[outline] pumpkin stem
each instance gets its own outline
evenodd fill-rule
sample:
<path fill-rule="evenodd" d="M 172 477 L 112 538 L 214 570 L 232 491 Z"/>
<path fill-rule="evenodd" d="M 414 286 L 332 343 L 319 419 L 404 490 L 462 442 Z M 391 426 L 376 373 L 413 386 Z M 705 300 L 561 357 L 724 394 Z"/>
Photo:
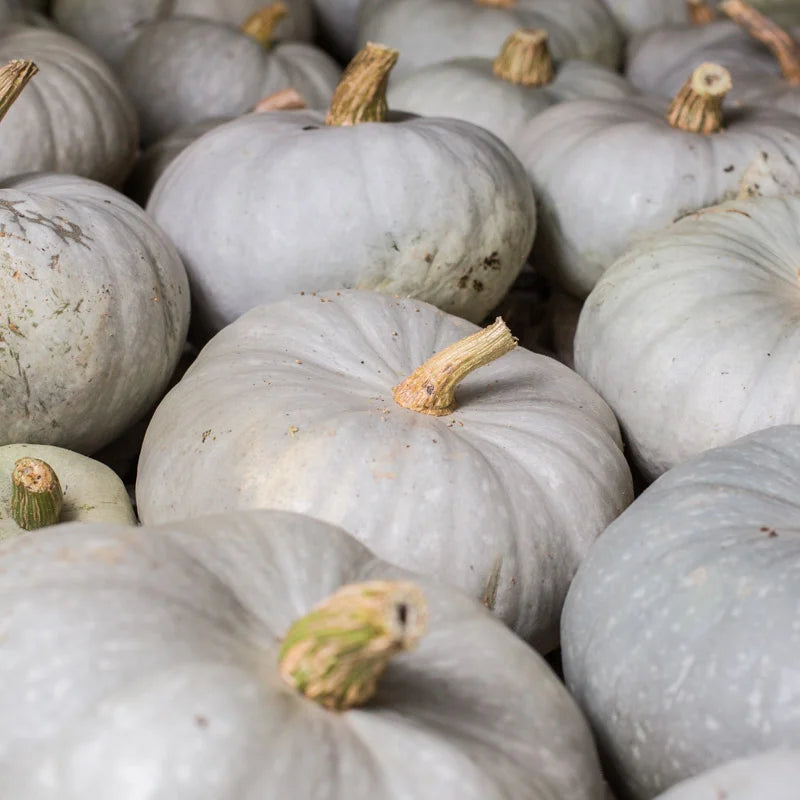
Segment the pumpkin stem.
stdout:
<path fill-rule="evenodd" d="M 425 629 L 427 611 L 425 597 L 415 584 L 404 582 L 372 581 L 344 586 L 305 616 L 293 623 L 284 637 L 279 657 L 280 675 L 287 684 L 328 709 L 345 710 L 368 702 L 375 693 L 378 680 L 394 654 L 415 648 Z"/>
<path fill-rule="evenodd" d="M 800 46 L 793 39 L 790 34 L 773 21 L 742 0 L 724 0 L 719 5 L 720 9 L 754 38 L 766 46 L 773 54 L 777 60 L 784 78 L 790 83 L 796 85 L 800 84 Z"/>
<path fill-rule="evenodd" d="M 0 121 L 4 117 L 27 83 L 38 71 L 38 67 L 32 61 L 18 60 L 12 60 L 0 69 Z"/>
<path fill-rule="evenodd" d="M 304 99 L 295 89 L 290 87 L 273 93 L 261 99 L 253 108 L 253 112 L 260 113 L 260 112 L 278 110 L 298 110 L 308 108 Z"/>
<path fill-rule="evenodd" d="M 246 35 L 254 39 L 267 48 L 272 44 L 277 26 L 289 13 L 287 6 L 279 0 L 257 10 L 242 24 L 240 30 Z"/>
<path fill-rule="evenodd" d="M 475 370 L 490 363 L 516 347 L 517 343 L 502 318 L 498 317 L 493 324 L 448 346 L 430 358 L 401 383 L 393 388 L 393 396 L 396 403 L 402 407 L 422 413 L 440 416 L 451 414 L 455 407 L 455 389 L 458 383 Z"/>
<path fill-rule="evenodd" d="M 63 493 L 58 477 L 50 465 L 37 458 L 25 457 L 17 460 L 12 474 L 12 488 L 11 511 L 13 518 L 19 526 L 25 530 L 31 530 L 58 523 L 63 503 Z"/>
<path fill-rule="evenodd" d="M 540 87 L 551 83 L 554 77 L 554 67 L 548 44 L 548 32 L 543 29 L 520 29 L 511 34 L 504 43 L 500 53 L 493 61 L 493 73 L 504 80 L 522 86 Z"/>
<path fill-rule="evenodd" d="M 500 8 L 513 8 L 516 4 L 516 0 L 475 0 L 478 4 L 489 7 Z"/>
<path fill-rule="evenodd" d="M 690 22 L 694 25 L 704 25 L 714 21 L 716 15 L 714 9 L 704 0 L 687 0 L 687 10 Z"/>
<path fill-rule="evenodd" d="M 722 103 L 727 93 L 732 87 L 731 75 L 724 67 L 711 63 L 705 63 L 697 67 L 672 101 L 666 119 L 672 126 L 688 132 L 707 134 L 715 133 L 721 129 L 723 120 Z"/>
<path fill-rule="evenodd" d="M 345 70 L 334 92 L 325 121 L 328 126 L 345 126 L 356 125 L 363 122 L 384 122 L 388 112 L 386 97 L 386 91 L 389 74 L 399 56 L 398 52 L 382 45 L 368 42 L 364 48 L 355 55 Z"/>

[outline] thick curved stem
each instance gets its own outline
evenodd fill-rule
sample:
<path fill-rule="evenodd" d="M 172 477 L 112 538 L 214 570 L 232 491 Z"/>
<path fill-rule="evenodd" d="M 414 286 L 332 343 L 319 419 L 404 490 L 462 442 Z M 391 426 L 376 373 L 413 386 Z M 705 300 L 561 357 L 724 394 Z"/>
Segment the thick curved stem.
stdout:
<path fill-rule="evenodd" d="M 388 77 L 399 56 L 399 52 L 379 44 L 367 43 L 365 47 L 356 54 L 345 70 L 332 98 L 325 122 L 328 126 L 349 126 L 367 122 L 384 122 L 388 112 L 386 93 Z"/>
<path fill-rule="evenodd" d="M 414 648 L 425 630 L 427 610 L 424 595 L 414 584 L 403 582 L 373 581 L 345 586 L 292 625 L 284 638 L 279 657 L 279 668 L 282 679 L 290 686 L 325 707 L 334 710 L 345 710 L 365 703 L 375 694 L 378 679 L 395 653 Z"/>
<path fill-rule="evenodd" d="M 38 72 L 38 68 L 32 61 L 18 60 L 12 60 L 0 69 L 0 121 L 5 116 L 29 80 Z"/>
<path fill-rule="evenodd" d="M 730 74 L 725 68 L 713 63 L 706 63 L 697 67 L 673 100 L 667 114 L 667 120 L 672 126 L 688 132 L 707 134 L 711 134 L 721 130 L 723 121 L 722 103 L 727 93 L 732 87 Z"/>
<path fill-rule="evenodd" d="M 719 5 L 720 9 L 729 17 L 748 32 L 754 38 L 769 48 L 777 60 L 784 78 L 791 84 L 800 84 L 800 47 L 787 32 L 772 20 L 759 12 L 743 0 L 724 0 Z"/>
<path fill-rule="evenodd" d="M 555 73 L 552 59 L 548 44 L 548 32 L 543 29 L 520 29 L 511 34 L 506 40 L 499 54 L 493 62 L 493 73 L 504 80 L 518 85 L 534 87 L 544 86 L 552 82 Z"/>
<path fill-rule="evenodd" d="M 278 24 L 288 15 L 289 11 L 286 5 L 278 0 L 278 1 L 255 11 L 241 26 L 241 31 L 257 41 L 265 47 L 269 47 L 273 41 Z"/>
<path fill-rule="evenodd" d="M 455 387 L 471 372 L 495 360 L 516 347 L 517 343 L 502 318 L 498 317 L 493 324 L 458 341 L 434 355 L 402 382 L 393 388 L 393 397 L 397 404 L 410 410 L 438 416 L 450 414 L 455 408 Z"/>
<path fill-rule="evenodd" d="M 25 530 L 31 530 L 58 523 L 63 505 L 63 493 L 58 477 L 50 465 L 37 458 L 25 457 L 17 460 L 11 477 L 12 485 L 11 514 L 18 525 Z"/>

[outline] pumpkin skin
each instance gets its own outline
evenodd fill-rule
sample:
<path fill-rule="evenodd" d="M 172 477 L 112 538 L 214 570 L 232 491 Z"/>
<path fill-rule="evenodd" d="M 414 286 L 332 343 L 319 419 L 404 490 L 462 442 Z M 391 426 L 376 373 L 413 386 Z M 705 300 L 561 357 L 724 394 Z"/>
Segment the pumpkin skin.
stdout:
<path fill-rule="evenodd" d="M 393 402 L 391 388 L 441 347 L 476 330 L 475 326 L 418 301 L 394 299 L 375 292 L 346 291 L 293 297 L 251 311 L 214 338 L 156 410 L 145 437 L 139 462 L 136 492 L 139 516 L 147 525 L 180 519 L 188 515 L 266 506 L 310 514 L 343 527 L 385 559 L 431 574 L 481 599 L 493 583 L 494 612 L 522 636 L 544 651 L 555 646 L 561 602 L 576 565 L 594 538 L 632 499 L 631 476 L 620 449 L 616 421 L 600 398 L 570 370 L 550 359 L 519 349 L 467 377 L 460 387 L 461 404 L 452 416 L 435 417 L 402 408 Z"/>
<path fill-rule="evenodd" d="M 762 152 L 772 166 L 796 179 L 800 176 L 800 124 L 795 116 L 758 108 L 731 109 L 725 114 L 726 128 L 710 136 L 674 129 L 664 118 L 666 104 L 657 100 L 631 98 L 627 100 L 579 100 L 549 108 L 532 120 L 517 140 L 515 150 L 524 164 L 539 203 L 539 229 L 534 249 L 534 261 L 548 266 L 559 285 L 578 298 L 586 297 L 606 269 L 637 239 L 663 228 L 681 216 L 736 196 L 745 173 Z M 608 168 L 614 169 L 614 180 L 609 180 Z"/>
<path fill-rule="evenodd" d="M 0 222 L 6 232 L 0 276 L 3 340 L 0 344 L 0 392 L 6 412 L 0 422 L 0 445 L 22 441 L 62 446 L 90 454 L 111 441 L 155 403 L 179 360 L 188 325 L 189 301 L 186 274 L 172 244 L 139 207 L 108 187 L 76 176 L 42 175 L 7 181 L 0 193 Z"/>
<path fill-rule="evenodd" d="M 766 796 L 772 800 L 792 800 L 796 798 L 798 781 L 800 781 L 800 748 L 771 751 L 724 764 L 698 776 L 682 782 L 657 798 L 656 800 L 716 800 L 720 798 L 727 800 L 763 800 Z"/>
<path fill-rule="evenodd" d="M 118 524 L 137 525 L 137 520 L 126 489 L 120 478 L 108 467 L 100 462 L 69 450 L 53 446 L 26 444 L 0 445 L 0 542 L 30 534 L 18 526 L 10 514 L 11 494 L 11 482 L 10 477 L 17 459 L 25 457 L 39 458 L 47 462 L 58 475 L 64 494 L 64 502 L 60 520 L 62 524 L 70 522 L 104 522 Z"/>
<path fill-rule="evenodd" d="M 328 54 L 309 44 L 288 42 L 267 47 L 235 28 L 208 20 L 187 18 L 172 18 L 146 25 L 126 53 L 121 71 L 124 83 L 140 116 L 143 144 L 150 144 L 182 126 L 202 121 L 210 117 L 234 117 L 252 109 L 261 98 L 279 90 L 294 87 L 312 109 L 327 107 L 342 71 Z"/>
<path fill-rule="evenodd" d="M 318 38 L 325 50 L 335 56 L 340 62 L 347 63 L 357 51 L 356 43 L 358 34 L 358 19 L 362 0 L 312 0 L 318 29 Z"/>
<path fill-rule="evenodd" d="M 509 150 L 488 132 L 462 121 L 403 117 L 394 122 L 325 127 L 323 113 L 311 111 L 275 111 L 242 116 L 205 134 L 176 157 L 155 185 L 146 209 L 174 241 L 190 274 L 195 322 L 203 333 L 213 334 L 251 308 L 296 292 L 358 287 L 417 297 L 472 320 L 481 321 L 503 296 L 522 267 L 534 239 L 536 206 L 522 166 Z"/>
<path fill-rule="evenodd" d="M 773 424 L 800 423 L 800 416 L 794 394 L 798 376 L 795 300 L 798 295 L 797 270 L 799 247 L 800 199 L 788 197 L 731 202 L 690 216 L 662 233 L 633 247 L 607 271 L 583 306 L 575 339 L 576 369 L 607 399 L 620 421 L 633 460 L 650 479 L 693 455 Z"/>
<path fill-rule="evenodd" d="M 678 782 L 724 762 L 773 748 L 797 746 L 799 703 L 796 668 L 800 654 L 800 630 L 797 625 L 800 560 L 800 517 L 796 501 L 800 480 L 800 426 L 780 426 L 759 432 L 703 454 L 671 470 L 650 487 L 599 538 L 580 567 L 568 595 L 562 622 L 562 656 L 567 684 L 589 718 L 609 768 L 625 789 L 624 797 L 648 799 Z"/>
<path fill-rule="evenodd" d="M 0 735 L 0 774 L 9 797 L 74 800 L 85 797 L 202 799 L 236 797 L 316 797 L 355 800 L 389 797 L 546 800 L 603 800 L 603 784 L 590 731 L 571 698 L 544 661 L 471 600 L 431 580 L 409 574 L 380 560 L 338 528 L 298 515 L 263 511 L 193 520 L 176 525 L 146 529 L 75 523 L 3 547 L 0 595 L 4 657 L 0 663 L 0 712 L 16 722 Z M 424 590 L 428 605 L 428 631 L 415 650 L 392 659 L 370 704 L 359 709 L 330 713 L 285 685 L 277 674 L 279 643 L 291 623 L 344 583 L 378 579 L 412 579 Z M 58 658 L 43 658 L 42 635 L 57 649 Z M 21 668 L 33 660 L 37 669 Z"/>
<path fill-rule="evenodd" d="M 9 110 L 0 127 L 0 178 L 29 172 L 50 171 L 75 174 L 115 186 L 120 185 L 133 165 L 138 144 L 138 123 L 135 110 L 116 77 L 95 54 L 75 40 L 54 30 L 10 24 L 3 27 L 0 37 L 0 62 L 23 56 L 36 62 L 40 70 Z"/>
<path fill-rule="evenodd" d="M 519 28 L 544 29 L 548 32 L 551 49 L 555 60 L 578 59 L 594 61 L 615 69 L 619 60 L 622 44 L 621 36 L 611 16 L 602 4 L 593 0 L 519 0 L 510 8 L 492 7 L 469 0 L 365 0 L 361 10 L 358 41 L 362 45 L 369 41 L 382 43 L 400 51 L 402 55 L 391 75 L 390 82 L 427 65 L 464 57 L 494 58 L 507 36 Z"/>
<path fill-rule="evenodd" d="M 392 85 L 388 93 L 388 100 L 391 107 L 427 116 L 451 117 L 464 120 L 491 131 L 513 149 L 515 138 L 528 121 L 546 108 L 563 101 L 587 97 L 622 98 L 633 93 L 633 87 L 627 81 L 607 68 L 586 61 L 569 60 L 557 65 L 553 83 L 540 87 L 521 86 L 494 76 L 492 69 L 492 60 L 485 58 L 465 58 L 430 65 L 408 75 Z"/>
<path fill-rule="evenodd" d="M 52 15 L 63 30 L 82 41 L 116 68 L 120 67 L 127 49 L 136 38 L 142 24 L 174 16 L 188 16 L 214 20 L 238 27 L 255 11 L 265 5 L 264 0 L 173 0 L 168 3 L 151 0 L 53 0 Z M 313 16 L 310 0 L 282 0 L 290 13 L 278 26 L 276 36 L 281 39 L 312 40 L 314 33 Z"/>

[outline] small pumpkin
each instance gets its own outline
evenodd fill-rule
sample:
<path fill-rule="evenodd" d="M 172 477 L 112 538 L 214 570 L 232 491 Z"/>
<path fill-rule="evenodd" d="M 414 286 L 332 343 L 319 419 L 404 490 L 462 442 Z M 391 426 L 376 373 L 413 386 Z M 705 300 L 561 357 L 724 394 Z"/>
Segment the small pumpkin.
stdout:
<path fill-rule="evenodd" d="M 629 456 L 650 479 L 703 450 L 718 446 L 761 428 L 783 423 L 800 423 L 796 392 L 798 330 L 795 303 L 800 292 L 797 271 L 800 260 L 800 199 L 791 196 L 734 201 L 690 215 L 667 230 L 630 248 L 603 276 L 583 306 L 575 339 L 576 368 L 614 408 L 627 439 Z"/>
<path fill-rule="evenodd" d="M 596 0 L 364 0 L 359 18 L 359 46 L 371 42 L 380 42 L 401 52 L 403 57 L 393 76 L 394 80 L 428 65 L 465 57 L 494 58 L 507 37 L 519 28 L 547 30 L 554 57 L 558 60 L 577 59 L 595 61 L 614 69 L 620 60 L 622 40 L 619 30 L 604 5 Z"/>
<path fill-rule="evenodd" d="M 166 3 L 146 0 L 52 0 L 52 15 L 62 29 L 83 42 L 116 68 L 120 68 L 126 51 L 139 34 L 142 25 L 175 16 L 209 19 L 237 27 L 264 4 L 264 0 L 172 0 Z M 289 10 L 288 16 L 282 20 L 275 33 L 275 38 L 308 41 L 315 35 L 311 0 L 283 0 Z"/>
<path fill-rule="evenodd" d="M 139 462 L 136 493 L 140 518 L 148 524 L 243 508 L 271 507 L 307 513 L 340 525 L 390 561 L 431 574 L 484 600 L 513 629 L 544 651 L 555 646 L 562 597 L 580 559 L 592 541 L 632 498 L 631 477 L 620 448 L 616 422 L 605 404 L 575 373 L 551 359 L 518 349 L 467 376 L 469 372 L 514 347 L 513 338 L 501 321 L 483 330 L 421 302 L 354 290 L 292 297 L 253 309 L 217 335 L 157 408 L 146 434 Z M 453 409 L 453 387 L 461 380 L 458 405 Z"/>
<path fill-rule="evenodd" d="M 70 524 L 3 545 L 0 578 L 0 617 L 3 636 L 0 663 L 0 712 L 11 721 L 0 733 L 0 771 L 8 797 L 53 800 L 162 798 L 309 797 L 356 800 L 406 796 L 427 800 L 458 796 L 464 800 L 603 800 L 603 782 L 591 734 L 575 703 L 544 661 L 475 602 L 440 584 L 385 563 L 338 528 L 299 515 L 264 511 L 218 516 L 147 529 L 104 524 Z"/>
<path fill-rule="evenodd" d="M 110 468 L 96 460 L 63 448 L 44 445 L 24 444 L 0 445 L 0 542 L 23 535 L 33 526 L 29 523 L 21 525 L 12 508 L 12 496 L 16 489 L 13 478 L 18 460 L 36 460 L 34 475 L 39 480 L 44 476 L 46 482 L 58 484 L 62 499 L 54 518 L 48 518 L 46 524 L 74 522 L 101 522 L 136 525 L 137 521 L 126 489 L 122 481 Z M 34 507 L 28 516 L 35 517 L 38 510 Z"/>
<path fill-rule="evenodd" d="M 458 59 L 429 65 L 409 74 L 392 85 L 388 93 L 389 106 L 422 115 L 449 117 L 465 120 L 489 130 L 511 147 L 520 128 L 541 111 L 559 102 L 584 97 L 621 98 L 633 93 L 633 87 L 610 69 L 587 61 L 569 60 L 554 64 L 549 48 L 547 31 L 519 29 L 509 36 L 495 59 L 475 57 Z"/>
<path fill-rule="evenodd" d="M 661 0 L 655 3 L 650 0 L 603 0 L 625 34 L 630 37 L 647 31 L 690 22 L 697 25 L 704 24 L 714 18 L 714 3 L 710 3 L 705 0 Z"/>
<path fill-rule="evenodd" d="M 272 42 L 276 25 L 287 13 L 287 7 L 282 0 L 265 7 L 250 18 L 240 30 L 223 23 L 199 18 L 174 17 L 152 22 L 144 26 L 126 53 L 121 70 L 124 84 L 139 114 L 143 144 L 151 144 L 180 127 L 216 117 L 235 117 L 251 109 L 263 97 L 283 89 L 294 88 L 311 108 L 326 108 L 342 72 L 331 57 L 311 44 L 296 42 Z"/>
<path fill-rule="evenodd" d="M 516 141 L 514 149 L 524 164 L 540 205 L 540 225 L 534 248 L 534 261 L 547 267 L 562 287 L 579 298 L 585 297 L 608 267 L 637 239 L 663 228 L 681 216 L 735 196 L 747 170 L 762 153 L 774 167 L 800 179 L 800 122 L 796 116 L 755 107 L 724 111 L 721 103 L 731 84 L 729 72 L 718 65 L 704 64 L 696 68 L 669 106 L 652 98 L 631 98 L 623 100 L 578 100 L 552 107 L 531 120 Z"/>
<path fill-rule="evenodd" d="M 154 187 L 146 209 L 176 243 L 190 275 L 198 336 L 213 334 L 252 307 L 296 292 L 358 287 L 417 297 L 479 322 L 503 296 L 524 264 L 535 234 L 536 202 L 521 165 L 508 148 L 483 129 L 454 119 L 387 117 L 384 83 L 398 53 L 373 44 L 356 57 L 342 79 L 327 115 L 313 111 L 277 111 L 246 115 L 206 133 L 176 157 Z"/>
<path fill-rule="evenodd" d="M 800 644 L 797 611 L 800 600 L 800 514 L 796 500 L 800 489 L 800 425 L 772 427 L 700 455 L 671 470 L 649 487 L 595 542 L 570 587 L 562 620 L 562 654 L 566 683 L 591 721 L 612 784 L 619 783 L 623 797 L 646 800 L 678 783 L 724 762 L 774 748 L 797 747 L 800 704 L 797 683 Z"/>

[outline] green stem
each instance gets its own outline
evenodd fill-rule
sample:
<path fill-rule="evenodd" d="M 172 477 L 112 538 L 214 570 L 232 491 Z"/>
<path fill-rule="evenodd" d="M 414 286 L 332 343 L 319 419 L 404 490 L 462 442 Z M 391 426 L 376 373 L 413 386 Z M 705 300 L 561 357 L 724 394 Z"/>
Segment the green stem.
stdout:
<path fill-rule="evenodd" d="M 493 62 L 493 73 L 506 81 L 522 86 L 539 87 L 547 85 L 553 81 L 555 72 L 548 44 L 548 32 L 543 29 L 520 29 L 511 34 L 506 40 L 499 54 Z"/>
<path fill-rule="evenodd" d="M 12 60 L 0 69 L 0 121 L 4 117 L 27 83 L 38 71 L 38 67 L 32 61 L 18 60 Z"/>
<path fill-rule="evenodd" d="M 12 494 L 11 507 L 12 517 L 22 529 L 31 530 L 58 523 L 63 503 L 63 495 L 59 479 L 50 465 L 37 458 L 25 457 L 17 460 L 12 475 Z"/>
<path fill-rule="evenodd" d="M 425 597 L 414 584 L 403 582 L 374 581 L 346 585 L 290 627 L 284 639 L 279 656 L 280 675 L 287 684 L 328 709 L 345 710 L 366 703 L 375 693 L 378 680 L 392 656 L 401 651 L 413 649 L 424 632 L 427 612 Z"/>
<path fill-rule="evenodd" d="M 365 47 L 356 54 L 345 70 L 332 98 L 325 122 L 328 126 L 349 126 L 367 122 L 384 122 L 388 112 L 386 98 L 386 92 L 388 77 L 399 56 L 398 52 L 379 44 L 367 43 Z"/>
<path fill-rule="evenodd" d="M 402 407 L 422 413 L 440 416 L 450 414 L 455 408 L 455 389 L 458 383 L 475 370 L 495 360 L 516 347 L 517 343 L 504 321 L 499 316 L 493 324 L 452 344 L 430 358 L 402 382 L 393 388 L 393 396 L 396 403 Z"/>
<path fill-rule="evenodd" d="M 673 100 L 667 114 L 667 120 L 673 127 L 689 132 L 705 134 L 711 134 L 721 130 L 723 121 L 722 104 L 725 96 L 732 87 L 731 75 L 724 67 L 711 63 L 705 63 L 697 67 Z"/>

